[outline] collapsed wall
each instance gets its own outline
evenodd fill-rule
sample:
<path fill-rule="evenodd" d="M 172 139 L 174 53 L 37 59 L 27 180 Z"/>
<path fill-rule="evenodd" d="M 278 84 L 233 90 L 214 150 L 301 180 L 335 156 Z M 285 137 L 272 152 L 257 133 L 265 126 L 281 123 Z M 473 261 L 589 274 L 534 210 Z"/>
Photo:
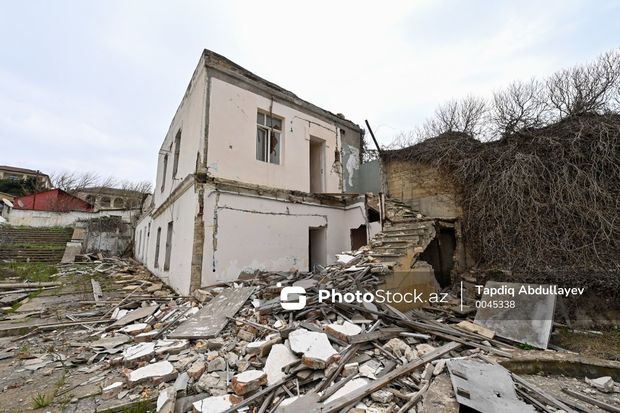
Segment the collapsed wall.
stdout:
<path fill-rule="evenodd" d="M 483 143 L 463 133 L 447 133 L 404 149 L 385 152 L 382 157 L 388 194 L 405 200 L 413 207 L 440 215 L 447 211 L 462 221 L 467 250 L 478 266 L 489 268 L 497 267 L 512 270 L 513 280 L 524 279 L 550 283 L 571 281 L 575 286 L 584 286 L 606 294 L 620 294 L 620 224 L 618 218 L 618 201 L 620 197 L 620 116 L 586 114 L 567 118 L 543 128 L 523 130 L 494 141 Z"/>

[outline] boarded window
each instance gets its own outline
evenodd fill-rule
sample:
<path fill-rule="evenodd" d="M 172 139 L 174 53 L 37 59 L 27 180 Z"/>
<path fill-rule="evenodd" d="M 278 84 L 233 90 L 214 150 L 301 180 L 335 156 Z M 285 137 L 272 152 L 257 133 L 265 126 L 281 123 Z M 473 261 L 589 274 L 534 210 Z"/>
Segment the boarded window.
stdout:
<path fill-rule="evenodd" d="M 164 271 L 168 271 L 170 269 L 170 265 L 172 245 L 173 223 L 171 220 L 168 224 L 167 229 L 165 252 Z"/>
<path fill-rule="evenodd" d="M 160 226 L 157 230 L 156 240 L 155 253 L 154 263 L 154 267 L 157 268 L 159 267 L 159 254 L 160 246 L 161 232 L 161 228 Z"/>
<path fill-rule="evenodd" d="M 178 169 L 179 159 L 180 154 L 181 136 L 181 130 L 179 130 L 175 138 L 175 144 L 173 163 L 173 171 L 172 175 L 176 178 L 177 173 Z"/>
<path fill-rule="evenodd" d="M 280 158 L 282 143 L 282 130 L 283 120 L 262 112 L 257 112 L 257 119 L 256 152 L 256 159 L 260 161 L 267 162 L 274 164 L 280 164 Z"/>

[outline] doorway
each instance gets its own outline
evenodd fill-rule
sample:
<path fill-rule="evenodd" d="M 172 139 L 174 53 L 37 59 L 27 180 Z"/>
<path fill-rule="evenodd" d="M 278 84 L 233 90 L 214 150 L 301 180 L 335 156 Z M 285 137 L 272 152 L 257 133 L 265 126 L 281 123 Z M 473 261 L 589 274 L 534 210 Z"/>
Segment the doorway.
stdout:
<path fill-rule="evenodd" d="M 421 254 L 421 259 L 432 265 L 435 275 L 435 277 L 442 288 L 451 285 L 451 272 L 454 265 L 454 254 L 456 246 L 456 238 L 454 228 L 439 228 L 436 237 L 428 246 L 425 251 Z"/>
<path fill-rule="evenodd" d="M 324 192 L 324 174 L 325 152 L 325 141 L 311 136 L 310 141 L 310 157 L 309 161 L 310 169 L 310 193 L 320 193 Z"/>
<path fill-rule="evenodd" d="M 357 228 L 350 230 L 351 246 L 351 250 L 355 251 L 363 246 L 367 245 L 367 230 L 366 225 L 362 224 Z"/>
<path fill-rule="evenodd" d="M 318 265 L 323 267 L 326 266 L 326 227 L 309 227 L 309 271 L 311 271 Z"/>

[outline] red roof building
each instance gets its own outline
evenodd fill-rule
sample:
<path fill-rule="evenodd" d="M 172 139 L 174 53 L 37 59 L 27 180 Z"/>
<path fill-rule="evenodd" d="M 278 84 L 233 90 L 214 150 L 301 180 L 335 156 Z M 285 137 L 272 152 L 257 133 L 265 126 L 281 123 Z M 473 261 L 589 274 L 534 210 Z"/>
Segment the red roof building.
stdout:
<path fill-rule="evenodd" d="M 13 202 L 16 209 L 21 209 L 58 212 L 79 211 L 93 211 L 93 205 L 64 191 L 60 189 L 54 189 L 47 191 L 41 192 L 23 196 L 16 197 Z"/>

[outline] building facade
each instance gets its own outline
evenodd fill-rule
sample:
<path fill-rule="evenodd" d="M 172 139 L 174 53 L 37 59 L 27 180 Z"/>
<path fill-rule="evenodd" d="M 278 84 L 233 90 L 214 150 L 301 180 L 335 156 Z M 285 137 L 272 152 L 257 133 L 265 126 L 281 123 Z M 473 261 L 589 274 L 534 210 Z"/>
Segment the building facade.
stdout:
<path fill-rule="evenodd" d="M 372 234 L 364 195 L 358 194 L 360 187 L 359 176 L 363 132 L 356 124 L 301 99 L 292 93 L 255 75 L 216 53 L 205 49 L 159 152 L 156 184 L 151 209 L 138 223 L 135 235 L 135 256 L 153 272 L 182 294 L 198 287 L 236 279 L 240 274 L 261 270 L 306 270 L 333 262 L 335 254 L 360 245 L 360 237 L 367 240 Z"/>
<path fill-rule="evenodd" d="M 95 206 L 96 210 L 127 209 L 139 209 L 146 194 L 144 194 L 138 191 L 119 188 L 103 187 L 89 187 L 80 189 L 74 194 L 78 197 Z"/>
<path fill-rule="evenodd" d="M 23 180 L 31 179 L 35 179 L 38 185 L 37 186 L 42 189 L 48 189 L 52 187 L 51 181 L 48 175 L 36 170 L 4 165 L 0 165 L 0 179 Z"/>

